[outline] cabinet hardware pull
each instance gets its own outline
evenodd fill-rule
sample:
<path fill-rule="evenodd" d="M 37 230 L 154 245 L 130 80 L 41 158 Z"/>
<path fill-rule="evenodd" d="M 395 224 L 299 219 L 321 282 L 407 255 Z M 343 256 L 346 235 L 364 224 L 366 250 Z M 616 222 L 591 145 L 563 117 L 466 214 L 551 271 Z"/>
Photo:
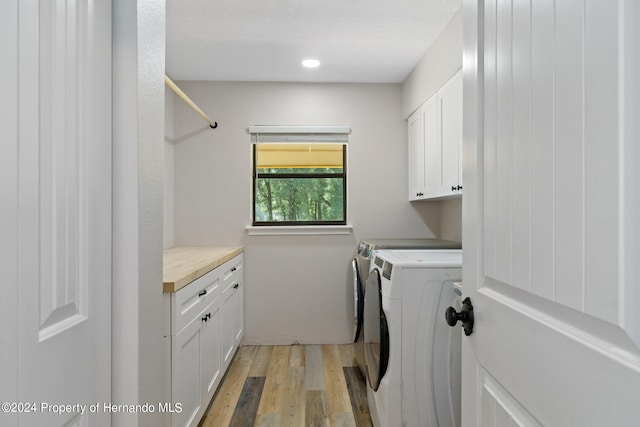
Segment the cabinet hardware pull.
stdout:
<path fill-rule="evenodd" d="M 233 286 L 234 289 L 238 289 L 239 285 L 239 283 L 237 283 L 234 285 Z"/>
<path fill-rule="evenodd" d="M 457 188 L 457 190 L 462 190 L 463 187 L 460 185 L 458 185 Z"/>
<path fill-rule="evenodd" d="M 201 320 L 205 322 L 207 322 L 207 318 L 208 319 L 206 315 L 204 316 L 203 316 Z"/>
<path fill-rule="evenodd" d="M 199 293 L 198 296 L 201 297 L 207 294 L 207 290 L 205 289 Z"/>
<path fill-rule="evenodd" d="M 451 191 L 456 191 L 456 186 L 452 186 L 451 189 Z"/>
<path fill-rule="evenodd" d="M 207 313 L 205 317 L 208 319 L 212 318 L 211 317 L 211 313 Z"/>
<path fill-rule="evenodd" d="M 235 272 L 237 270 L 236 267 L 232 267 L 234 268 L 231 268 L 231 272 Z"/>

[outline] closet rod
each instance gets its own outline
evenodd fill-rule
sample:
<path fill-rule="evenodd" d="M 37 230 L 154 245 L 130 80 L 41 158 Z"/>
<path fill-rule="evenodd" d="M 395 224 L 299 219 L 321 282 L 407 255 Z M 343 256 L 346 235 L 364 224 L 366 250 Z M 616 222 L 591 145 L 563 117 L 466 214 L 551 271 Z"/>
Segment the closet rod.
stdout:
<path fill-rule="evenodd" d="M 207 122 L 212 129 L 216 129 L 218 125 L 217 122 L 213 122 L 188 96 L 165 74 L 165 84 L 171 88 L 177 95 L 197 113 Z"/>

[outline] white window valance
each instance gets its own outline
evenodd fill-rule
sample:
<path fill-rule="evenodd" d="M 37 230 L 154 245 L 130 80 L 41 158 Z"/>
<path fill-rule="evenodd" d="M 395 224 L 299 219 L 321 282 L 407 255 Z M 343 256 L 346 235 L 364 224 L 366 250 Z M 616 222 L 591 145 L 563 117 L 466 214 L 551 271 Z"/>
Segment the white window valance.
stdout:
<path fill-rule="evenodd" d="M 248 128 L 250 134 L 253 142 L 341 142 L 346 143 L 351 130 L 350 126 L 285 126 L 263 125 L 255 125 Z"/>

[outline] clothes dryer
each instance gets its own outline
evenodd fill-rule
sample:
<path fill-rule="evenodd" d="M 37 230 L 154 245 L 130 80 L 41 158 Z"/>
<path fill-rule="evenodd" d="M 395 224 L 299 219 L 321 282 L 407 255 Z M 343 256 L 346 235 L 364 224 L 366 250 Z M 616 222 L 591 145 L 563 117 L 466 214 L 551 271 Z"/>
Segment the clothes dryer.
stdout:
<path fill-rule="evenodd" d="M 451 328 L 446 324 L 444 312 L 448 306 L 456 306 L 457 297 L 454 283 L 461 280 L 462 255 L 460 250 L 426 251 L 381 250 L 375 252 L 366 284 L 364 311 L 364 349 L 368 385 L 367 390 L 369 409 L 375 427 L 415 426 L 432 427 L 460 427 L 460 328 Z"/>
<path fill-rule="evenodd" d="M 363 375 L 366 375 L 366 371 L 364 357 L 364 349 L 362 332 L 365 284 L 370 270 L 370 264 L 371 258 L 376 250 L 387 249 L 407 249 L 426 250 L 461 249 L 461 243 L 457 242 L 430 238 L 406 238 L 402 239 L 364 239 L 359 241 L 351 263 L 353 283 L 354 301 L 354 315 L 353 332 L 354 352 L 357 363 Z"/>

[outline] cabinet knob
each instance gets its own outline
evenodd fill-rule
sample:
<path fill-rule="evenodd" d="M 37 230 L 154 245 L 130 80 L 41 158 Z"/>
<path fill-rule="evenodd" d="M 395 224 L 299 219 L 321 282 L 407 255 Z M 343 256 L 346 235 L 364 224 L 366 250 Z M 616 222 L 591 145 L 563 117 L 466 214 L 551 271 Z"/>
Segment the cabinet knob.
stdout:
<path fill-rule="evenodd" d="M 201 318 L 201 319 L 203 322 L 207 322 L 208 319 L 206 315 Z"/>
<path fill-rule="evenodd" d="M 239 283 L 237 283 L 234 285 L 233 286 L 234 289 L 238 289 L 239 285 Z"/>
<path fill-rule="evenodd" d="M 463 187 L 460 185 L 458 185 L 457 188 L 457 190 L 462 190 Z"/>
<path fill-rule="evenodd" d="M 211 317 L 211 313 L 209 311 L 205 317 L 208 319 L 212 318 Z"/>
<path fill-rule="evenodd" d="M 235 272 L 237 270 L 236 267 L 232 267 L 234 268 L 231 268 L 231 272 Z"/>
<path fill-rule="evenodd" d="M 451 191 L 456 191 L 456 186 L 452 186 L 451 189 Z"/>
<path fill-rule="evenodd" d="M 421 192 L 417 193 L 416 194 L 417 197 L 422 197 L 423 195 L 423 193 Z"/>

